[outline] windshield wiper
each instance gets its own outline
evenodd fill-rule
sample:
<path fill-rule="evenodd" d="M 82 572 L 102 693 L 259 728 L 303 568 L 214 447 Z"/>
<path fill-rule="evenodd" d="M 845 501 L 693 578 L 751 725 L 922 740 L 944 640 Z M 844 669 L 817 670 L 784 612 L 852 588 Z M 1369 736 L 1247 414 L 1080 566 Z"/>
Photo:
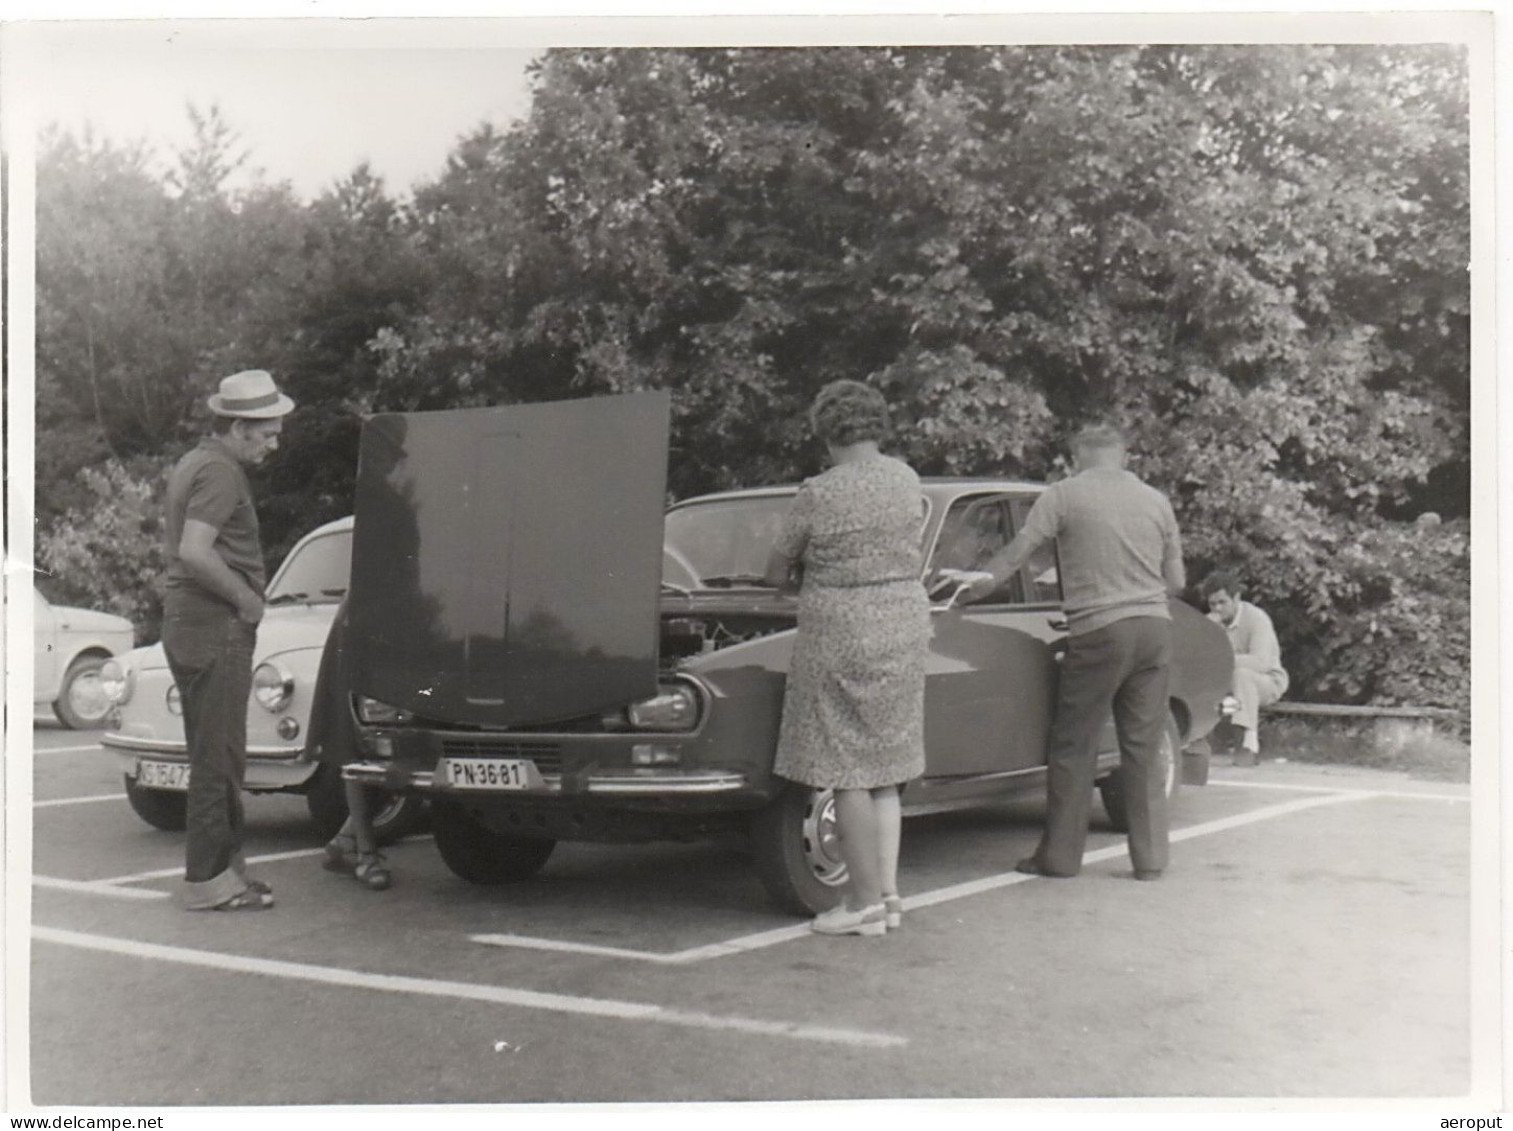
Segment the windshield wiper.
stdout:
<path fill-rule="evenodd" d="M 765 588 L 773 588 L 768 584 L 764 575 L 747 574 L 710 575 L 701 579 L 706 587 L 714 587 L 755 586 Z"/>
<path fill-rule="evenodd" d="M 342 587 L 338 588 L 323 588 L 321 591 L 322 595 L 330 597 L 343 597 L 347 592 L 347 588 Z"/>
<path fill-rule="evenodd" d="M 285 592 L 271 598 L 266 601 L 266 605 L 273 606 L 290 603 L 308 601 L 309 597 L 308 593 L 298 592 Z"/>
<path fill-rule="evenodd" d="M 661 583 L 661 591 L 665 593 L 672 593 L 681 596 L 690 596 L 692 591 L 687 588 L 664 580 Z"/>

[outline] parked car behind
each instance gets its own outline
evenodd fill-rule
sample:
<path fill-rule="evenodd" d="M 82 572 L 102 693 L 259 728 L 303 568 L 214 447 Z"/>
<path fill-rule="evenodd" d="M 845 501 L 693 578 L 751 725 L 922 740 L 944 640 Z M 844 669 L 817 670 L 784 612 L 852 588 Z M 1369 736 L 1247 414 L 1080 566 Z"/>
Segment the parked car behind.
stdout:
<path fill-rule="evenodd" d="M 455 875 L 484 885 L 522 879 L 543 867 L 558 840 L 626 841 L 693 838 L 733 829 L 748 834 L 756 870 L 779 905 L 805 915 L 835 904 L 846 876 L 836 839 L 833 795 L 779 779 L 772 768 L 797 611 L 797 598 L 762 586 L 763 569 L 795 488 L 782 486 L 692 498 L 663 513 L 669 404 L 663 393 L 531 405 L 374 417 L 362 433 L 349 629 L 333 645 L 345 648 L 356 759 L 344 772 L 352 779 L 432 799 L 431 822 L 440 855 Z M 964 608 L 943 601 L 933 610 L 926 711 L 927 771 L 903 791 L 906 810 L 1044 789 L 1046 745 L 1065 630 L 1055 550 L 1048 547 L 997 591 Z M 1042 485 L 999 479 L 926 480 L 922 538 L 928 583 L 940 568 L 975 568 L 1013 536 Z M 1234 662 L 1225 634 L 1193 608 L 1173 600 L 1176 653 L 1163 759 L 1168 792 L 1179 788 L 1178 750 L 1214 727 Z M 1125 827 L 1126 809 L 1111 718 L 1097 763 L 1103 801 L 1114 827 Z"/>
<path fill-rule="evenodd" d="M 267 587 L 267 611 L 258 629 L 252 693 L 248 704 L 248 761 L 244 787 L 252 793 L 291 792 L 303 794 L 319 835 L 329 838 L 341 824 L 347 812 L 340 775 L 314 758 L 307 747 L 309 717 L 321 655 L 349 578 L 353 522 L 348 516 L 315 528 L 294 545 Z M 102 675 L 111 706 L 102 743 L 118 753 L 129 804 L 140 817 L 157 828 L 175 831 L 184 829 L 189 769 L 179 694 L 160 643 L 129 652 L 106 664 Z M 423 802 L 420 798 L 402 798 L 378 791 L 374 798 L 375 831 L 387 842 L 412 830 Z"/>
<path fill-rule="evenodd" d="M 110 657 L 130 650 L 134 643 L 134 627 L 127 618 L 93 610 L 52 604 L 33 586 L 34 626 L 34 710 L 51 710 L 64 726 L 77 729 L 97 728 L 103 724 L 110 706 L 100 682 L 100 669 Z"/>

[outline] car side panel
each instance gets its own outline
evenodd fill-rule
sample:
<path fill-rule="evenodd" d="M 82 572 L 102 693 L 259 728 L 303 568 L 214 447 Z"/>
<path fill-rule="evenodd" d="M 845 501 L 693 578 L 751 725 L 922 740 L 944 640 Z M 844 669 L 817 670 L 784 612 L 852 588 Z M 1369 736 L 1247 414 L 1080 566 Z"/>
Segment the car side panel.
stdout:
<path fill-rule="evenodd" d="M 1206 736 L 1218 722 L 1220 701 L 1231 691 L 1234 667 L 1234 655 L 1227 634 L 1215 623 L 1179 598 L 1169 602 L 1173 621 L 1173 663 L 1169 697 L 1181 706 L 1185 724 L 1183 738 L 1184 743 Z"/>
<path fill-rule="evenodd" d="M 1055 697 L 1057 672 L 1053 649 L 1062 633 L 1051 627 L 1060 610 L 1001 607 L 936 610 L 932 613 L 932 636 L 927 664 L 926 721 L 927 777 L 1004 772 L 1042 765 Z"/>

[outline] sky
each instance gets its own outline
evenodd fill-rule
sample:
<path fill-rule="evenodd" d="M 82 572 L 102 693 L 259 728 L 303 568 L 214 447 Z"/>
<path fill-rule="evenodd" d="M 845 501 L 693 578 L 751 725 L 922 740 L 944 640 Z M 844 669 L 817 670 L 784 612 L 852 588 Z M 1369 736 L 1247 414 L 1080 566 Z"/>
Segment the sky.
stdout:
<path fill-rule="evenodd" d="M 94 34 L 58 35 L 28 56 L 35 69 L 25 89 L 33 126 L 55 123 L 78 132 L 87 124 L 100 136 L 119 142 L 145 140 L 164 162 L 193 136 L 187 106 L 206 110 L 216 104 L 248 153 L 247 167 L 232 183 L 246 183 L 260 169 L 264 181 L 289 181 L 299 195 L 309 200 L 366 160 L 396 194 L 439 175 L 456 140 L 486 121 L 503 127 L 529 112 L 527 65 L 535 51 L 505 46 L 417 48 L 384 45 L 344 47 L 313 43 L 307 46 L 133 33 L 110 39 Z"/>

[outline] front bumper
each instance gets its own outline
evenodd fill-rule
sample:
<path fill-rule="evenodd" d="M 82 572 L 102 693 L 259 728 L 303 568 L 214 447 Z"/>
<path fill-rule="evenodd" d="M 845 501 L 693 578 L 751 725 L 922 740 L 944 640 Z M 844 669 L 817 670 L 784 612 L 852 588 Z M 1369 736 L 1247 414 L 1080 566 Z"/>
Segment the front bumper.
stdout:
<path fill-rule="evenodd" d="M 319 768 L 320 764 L 302 759 L 303 747 L 262 747 L 248 746 L 244 788 L 253 792 L 276 791 L 295 789 L 308 783 Z M 149 760 L 184 764 L 188 760 L 185 745 L 168 740 L 145 739 L 108 732 L 100 741 L 115 754 L 121 773 L 133 779 L 138 776 L 138 761 L 144 757 Z"/>
<path fill-rule="evenodd" d="M 512 789 L 460 788 L 437 780 L 432 771 L 412 771 L 380 762 L 357 762 L 343 767 L 343 778 L 367 785 L 445 795 L 520 800 L 548 797 L 574 797 L 584 795 L 644 798 L 693 795 L 704 796 L 751 792 L 756 788 L 746 774 L 737 771 L 695 770 L 604 769 L 571 775 L 542 773 L 543 788 L 527 790 Z"/>

